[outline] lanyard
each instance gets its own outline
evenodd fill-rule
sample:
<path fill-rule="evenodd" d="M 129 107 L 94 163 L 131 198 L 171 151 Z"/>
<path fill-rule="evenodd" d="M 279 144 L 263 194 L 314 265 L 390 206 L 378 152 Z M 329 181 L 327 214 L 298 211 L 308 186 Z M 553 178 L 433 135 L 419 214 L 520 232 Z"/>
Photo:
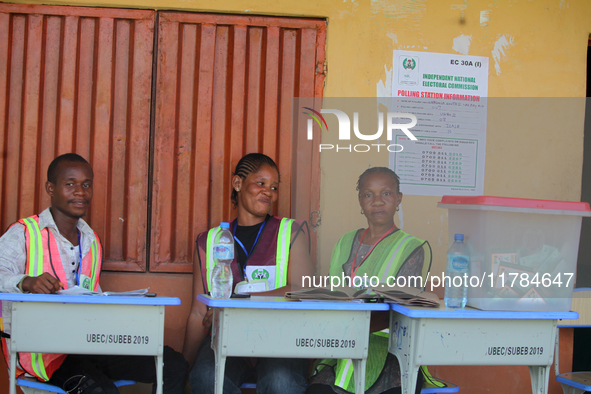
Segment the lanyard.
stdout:
<path fill-rule="evenodd" d="M 392 232 L 396 227 L 394 223 L 391 229 L 382 235 L 373 245 L 357 267 L 355 267 L 356 263 L 357 256 L 363 240 L 369 228 L 365 230 L 359 242 L 359 245 L 355 254 L 354 260 L 353 260 L 351 268 L 351 279 L 354 278 L 359 267 L 360 267 L 370 254 L 378 243 L 388 235 L 392 233 Z"/>
<path fill-rule="evenodd" d="M 79 251 L 79 264 L 77 268 L 76 279 L 77 286 L 78 285 L 80 285 L 80 274 L 82 263 L 82 256 L 81 241 L 81 237 L 80 232 L 81 231 L 77 230 L 78 235 Z"/>
<path fill-rule="evenodd" d="M 248 259 L 252 253 L 257 243 L 261 233 L 266 224 L 266 220 L 265 219 L 260 227 L 254 242 L 251 248 L 250 252 L 248 252 L 242 242 L 236 237 L 237 221 L 236 219 L 236 221 L 233 230 L 233 235 L 234 239 L 245 253 L 248 261 Z M 244 273 L 244 277 L 248 282 L 248 278 L 246 274 L 246 262 L 243 269 Z"/>

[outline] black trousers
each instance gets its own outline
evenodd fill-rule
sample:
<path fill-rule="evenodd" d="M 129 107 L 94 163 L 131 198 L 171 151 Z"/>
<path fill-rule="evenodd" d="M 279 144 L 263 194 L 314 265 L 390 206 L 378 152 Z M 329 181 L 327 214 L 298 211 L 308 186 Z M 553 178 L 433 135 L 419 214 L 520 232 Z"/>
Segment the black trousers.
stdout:
<path fill-rule="evenodd" d="M 68 355 L 62 365 L 54 373 L 48 383 L 58 386 L 68 392 L 86 394 L 117 394 L 118 390 L 112 382 L 118 380 L 132 380 L 142 383 L 156 383 L 156 369 L 155 356 L 124 356 L 102 355 Z M 163 394 L 182 394 L 184 389 L 188 371 L 188 364 L 182 354 L 165 345 L 163 355 L 164 362 L 163 369 Z M 156 385 L 154 384 L 152 392 L 156 392 Z M 81 387 L 80 391 L 76 387 Z"/>

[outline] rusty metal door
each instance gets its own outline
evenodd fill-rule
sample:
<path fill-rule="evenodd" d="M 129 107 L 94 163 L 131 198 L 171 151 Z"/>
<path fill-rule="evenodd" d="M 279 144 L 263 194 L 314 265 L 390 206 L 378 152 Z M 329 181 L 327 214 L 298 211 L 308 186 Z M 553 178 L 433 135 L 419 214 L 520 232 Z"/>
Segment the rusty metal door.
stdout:
<path fill-rule="evenodd" d="M 102 238 L 105 251 L 105 270 L 146 271 L 148 169 L 150 106 L 155 11 L 74 7 L 0 4 L 0 152 L 0 224 L 3 230 L 16 220 L 39 212 L 49 205 L 49 199 L 44 191 L 47 166 L 56 155 L 75 151 L 90 161 L 95 173 L 94 199 L 86 219 Z"/>
<path fill-rule="evenodd" d="M 151 214 L 150 271 L 190 272 L 194 241 L 198 233 L 235 217 L 230 201 L 230 176 L 237 162 L 246 152 L 263 152 L 277 161 L 281 176 L 276 214 L 309 220 L 311 208 L 318 205 L 319 153 L 313 152 L 311 143 L 292 144 L 291 131 L 291 97 L 321 97 L 324 77 L 324 52 L 326 25 L 324 20 L 163 12 L 159 14 L 154 147 L 153 197 Z M 292 168 L 302 168 L 299 194 L 305 196 L 306 204 L 300 204 L 297 212 L 292 212 Z"/>
<path fill-rule="evenodd" d="M 157 28 L 155 11 L 76 7 L 0 4 L 0 226 L 5 228 L 18 219 L 39 212 L 50 204 L 44 190 L 46 168 L 56 155 L 75 151 L 89 160 L 95 172 L 94 198 L 87 219 L 104 241 L 106 270 L 149 271 L 192 272 L 192 250 L 196 234 L 233 217 L 229 196 L 231 171 L 241 156 L 249 152 L 264 152 L 276 160 L 282 176 L 276 214 L 309 220 L 319 200 L 319 153 L 313 152 L 311 142 L 291 135 L 291 97 L 321 97 L 324 77 L 324 50 L 326 27 L 323 20 L 161 12 Z M 152 85 L 154 62 L 157 68 L 155 89 Z"/>

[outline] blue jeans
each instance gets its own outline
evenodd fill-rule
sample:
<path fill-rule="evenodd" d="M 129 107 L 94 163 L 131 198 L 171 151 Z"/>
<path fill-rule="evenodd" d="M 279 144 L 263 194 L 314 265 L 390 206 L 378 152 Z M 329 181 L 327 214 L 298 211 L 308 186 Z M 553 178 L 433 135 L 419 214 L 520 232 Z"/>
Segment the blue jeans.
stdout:
<path fill-rule="evenodd" d="M 241 394 L 240 386 L 251 379 L 257 379 L 257 394 L 305 394 L 306 380 L 310 363 L 308 359 L 266 358 L 253 359 L 238 357 L 227 357 L 226 361 L 223 390 L 223 394 Z M 214 352 L 211 348 L 211 337 L 207 336 L 204 340 L 199 350 L 195 365 L 189 376 L 193 394 L 213 394 L 215 386 L 215 359 Z"/>

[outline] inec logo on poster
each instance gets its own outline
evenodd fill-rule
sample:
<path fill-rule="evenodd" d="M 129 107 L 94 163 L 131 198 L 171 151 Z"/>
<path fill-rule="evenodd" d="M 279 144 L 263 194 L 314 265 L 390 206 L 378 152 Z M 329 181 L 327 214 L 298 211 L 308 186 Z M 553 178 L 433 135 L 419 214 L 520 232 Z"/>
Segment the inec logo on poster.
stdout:
<path fill-rule="evenodd" d="M 416 67 L 416 61 L 412 58 L 405 58 L 403 61 L 403 65 L 404 69 L 409 70 L 414 70 Z"/>
<path fill-rule="evenodd" d="M 363 134 L 359 129 L 359 112 L 353 112 L 353 132 L 358 139 L 365 141 L 376 141 L 382 136 L 384 129 L 384 116 L 386 120 L 387 141 L 392 141 L 393 130 L 400 130 L 411 140 L 415 141 L 418 139 L 408 130 L 417 124 L 417 120 L 416 116 L 410 113 L 388 112 L 389 113 L 378 112 L 378 130 L 373 134 Z M 303 107 L 307 112 L 302 112 L 312 118 L 307 120 L 307 140 L 313 140 L 313 125 L 315 121 L 321 129 L 328 131 L 328 126 L 326 121 L 322 114 L 332 114 L 336 115 L 338 122 L 338 136 L 340 141 L 346 141 L 351 140 L 351 122 L 349 117 L 345 112 L 335 109 L 321 109 L 319 112 L 309 107 Z M 338 145 L 328 144 L 319 144 L 319 151 L 336 149 L 336 152 L 343 151 L 368 152 L 374 149 L 379 152 L 380 148 L 384 147 L 390 152 L 402 152 L 403 146 L 399 144 L 384 144 L 376 143 L 374 144 Z M 401 118 L 411 119 L 409 123 L 395 123 Z"/>

